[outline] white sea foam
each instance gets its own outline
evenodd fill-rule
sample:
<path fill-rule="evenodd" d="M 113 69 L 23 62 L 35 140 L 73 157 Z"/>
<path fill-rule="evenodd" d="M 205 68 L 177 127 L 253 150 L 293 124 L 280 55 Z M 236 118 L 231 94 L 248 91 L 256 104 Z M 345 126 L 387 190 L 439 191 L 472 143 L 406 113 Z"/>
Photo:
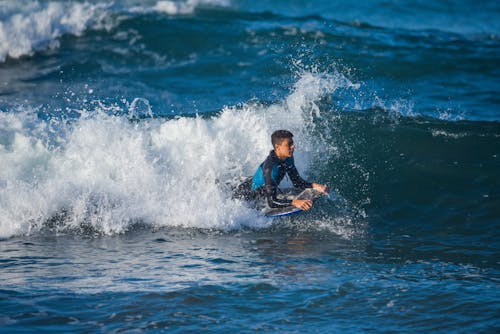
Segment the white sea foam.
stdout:
<path fill-rule="evenodd" d="M 316 101 L 346 82 L 337 76 L 304 73 L 289 96 L 282 102 L 266 106 L 256 103 L 224 108 L 218 115 L 209 118 L 195 117 L 190 118 L 137 120 L 130 108 L 122 112 L 123 116 L 111 116 L 102 108 L 82 112 L 81 118 L 68 122 L 39 120 L 34 109 L 15 113 L 3 111 L 0 115 L 0 237 L 31 233 L 51 221 L 63 230 L 87 228 L 106 234 L 121 233 L 137 222 L 157 226 L 179 226 L 228 230 L 248 226 L 255 228 L 270 225 L 272 221 L 261 217 L 238 200 L 231 199 L 231 188 L 243 177 L 251 175 L 270 150 L 269 133 L 278 128 L 287 128 L 294 132 L 299 149 L 296 155 L 297 165 L 307 174 L 310 152 L 318 152 L 311 135 L 312 117 L 319 112 Z"/>
<path fill-rule="evenodd" d="M 152 8 L 154 11 L 161 12 L 171 15 L 182 14 L 190 14 L 194 12 L 196 8 L 203 6 L 213 6 L 224 7 L 229 5 L 229 2 L 224 0 L 187 0 L 185 1 L 158 1 L 154 7 Z"/>
<path fill-rule="evenodd" d="M 467 136 L 467 134 L 465 133 L 453 133 L 442 130 L 435 129 L 431 131 L 433 137 L 445 137 L 455 139 L 463 138 Z"/>
<path fill-rule="evenodd" d="M 139 13 L 143 14 L 154 13 L 161 13 L 171 15 L 186 15 L 193 14 L 198 8 L 209 7 L 228 7 L 231 3 L 227 0 L 171 0 L 149 1 L 137 1 L 131 0 L 126 3 L 128 3 L 126 11 L 132 13 Z"/>

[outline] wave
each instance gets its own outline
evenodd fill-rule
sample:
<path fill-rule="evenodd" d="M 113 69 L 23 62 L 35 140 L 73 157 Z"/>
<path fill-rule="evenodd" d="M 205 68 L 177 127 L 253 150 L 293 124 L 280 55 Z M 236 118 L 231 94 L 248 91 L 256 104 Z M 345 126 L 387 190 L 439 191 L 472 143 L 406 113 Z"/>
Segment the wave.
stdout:
<path fill-rule="evenodd" d="M 36 1 L 24 0 L 14 1 L 0 1 L 0 62 L 4 62 L 9 57 L 14 59 L 24 56 L 30 56 L 38 51 L 59 48 L 61 36 L 68 35 L 81 36 L 86 30 L 110 30 L 118 24 L 127 15 L 141 14 L 157 12 L 172 15 L 183 15 L 190 14 L 200 7 L 215 6 L 227 6 L 228 2 L 224 0 L 197 0 L 175 1 L 131 1 L 116 3 L 109 1 L 98 2 L 58 1 Z"/>
<path fill-rule="evenodd" d="M 333 191 L 332 199 L 320 203 L 309 215 L 285 222 L 291 229 L 324 230 L 349 238 L 365 234 L 366 221 L 386 216 L 399 218 L 429 216 L 429 221 L 447 221 L 457 211 L 464 217 L 483 217 L 485 228 L 491 225 L 488 219 L 496 215 L 499 181 L 497 173 L 500 130 L 498 122 L 443 120 L 420 115 L 404 102 L 377 99 L 364 95 L 364 88 L 337 72 L 329 73 L 302 71 L 288 94 L 281 101 L 264 104 L 255 100 L 201 116 L 173 116 L 166 119 L 153 113 L 147 99 L 137 98 L 123 107 L 103 103 L 82 105 L 79 116 L 50 113 L 27 107 L 0 113 L 0 238 L 36 233 L 43 230 L 111 235 L 128 231 L 139 224 L 154 227 L 179 227 L 224 230 L 269 228 L 273 223 L 239 201 L 231 199 L 231 190 L 242 178 L 251 175 L 270 149 L 269 134 L 277 128 L 288 128 L 294 133 L 297 145 L 296 163 L 307 179 L 329 183 Z M 342 94 L 360 97 L 352 110 L 340 102 Z M 407 228 L 411 230 L 422 225 L 409 222 Z M 441 205 L 452 205 L 454 211 L 442 210 Z M 376 106 L 364 109 L 359 106 L 370 102 Z"/>
<path fill-rule="evenodd" d="M 40 1 L 23 0 L 14 2 L 0 0 L 0 62 L 5 62 L 7 58 L 16 58 L 33 55 L 38 51 L 58 48 L 62 37 L 66 35 L 80 36 L 91 30 L 103 30 L 110 31 L 127 19 L 155 13 L 175 16 L 190 15 L 203 8 L 232 9 L 215 17 L 220 19 L 237 17 L 256 23 L 250 25 L 250 30 L 275 29 L 286 36 L 299 36 L 323 44 L 336 44 L 347 35 L 351 38 L 362 38 L 363 42 L 374 39 L 375 43 L 383 43 L 390 48 L 394 43 L 406 46 L 415 45 L 419 48 L 428 47 L 426 43 L 422 45 L 415 43 L 415 39 L 431 43 L 431 48 L 435 42 L 440 47 L 447 43 L 454 46 L 459 40 L 481 42 L 487 45 L 494 44 L 499 37 L 494 24 L 491 29 L 462 33 L 446 30 L 449 25 L 442 27 L 423 27 L 414 32 L 412 27 L 407 27 L 398 20 L 391 26 L 382 23 L 389 21 L 386 16 L 381 23 L 379 17 L 372 23 L 368 10 L 362 6 L 353 11 L 359 15 L 358 19 L 354 20 L 351 13 L 343 14 L 334 10 L 327 4 L 323 13 L 306 6 L 299 12 L 285 4 L 273 4 L 272 8 L 243 2 L 225 0 L 139 1 L 133 0 L 116 2 L 106 1 Z M 444 15 L 437 10 L 437 19 Z M 331 12 L 336 14 L 332 17 L 325 14 Z M 120 31 L 121 37 L 128 32 Z M 140 26 L 145 24 L 139 19 Z M 359 46 L 355 43 L 356 52 Z"/>
<path fill-rule="evenodd" d="M 31 55 L 38 50 L 58 48 L 59 44 L 59 38 L 66 34 L 79 35 L 91 26 L 98 29 L 106 27 L 107 4 L 96 4 L 72 2 L 57 2 L 53 1 L 47 3 L 27 1 L 12 2 L 4 1 L 0 5 L 0 14 L 2 18 L 0 25 L 0 62 L 5 61 L 7 57 L 16 58 L 27 55 Z"/>
<path fill-rule="evenodd" d="M 251 175 L 270 150 L 269 133 L 278 128 L 288 128 L 294 133 L 301 152 L 297 153 L 297 165 L 307 175 L 309 166 L 318 152 L 329 150 L 329 146 L 317 145 L 320 139 L 313 135 L 315 118 L 319 114 L 318 101 L 341 87 L 351 87 L 352 83 L 341 75 L 303 73 L 288 96 L 283 101 L 268 105 L 255 102 L 225 108 L 216 115 L 204 117 L 178 117 L 171 119 L 140 119 L 131 104 L 129 109 L 110 115 L 105 106 L 87 111 L 81 110 L 79 119 L 67 120 L 59 118 L 45 120 L 38 118 L 36 109 L 0 113 L 0 159 L 2 166 L 0 173 L 0 237 L 34 233 L 47 226 L 60 231 L 74 230 L 108 234 L 121 233 L 138 223 L 153 226 L 177 226 L 229 230 L 247 226 L 253 228 L 269 226 L 273 221 L 261 217 L 242 202 L 231 199 L 231 188 L 244 177 Z M 344 228 L 332 227 L 340 232 Z M 351 235 L 347 228 L 344 234 Z M 343 216 L 345 226 L 349 224 Z"/>

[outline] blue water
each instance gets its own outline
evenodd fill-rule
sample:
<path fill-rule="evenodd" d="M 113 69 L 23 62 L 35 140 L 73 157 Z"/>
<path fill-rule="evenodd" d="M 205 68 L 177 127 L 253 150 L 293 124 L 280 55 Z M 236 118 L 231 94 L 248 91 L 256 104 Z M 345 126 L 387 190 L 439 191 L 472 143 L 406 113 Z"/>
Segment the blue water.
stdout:
<path fill-rule="evenodd" d="M 20 1 L 0 1 L 0 332 L 156 332 L 467 333 L 496 333 L 500 331 L 500 112 L 499 85 L 500 41 L 500 5 L 495 1 L 365 1 L 359 4 L 340 1 L 252 1 L 220 0 L 155 1 Z M 270 150 L 270 132 L 285 127 L 295 134 L 297 166 L 306 179 L 329 184 L 333 194 L 317 202 L 309 213 L 278 219 L 267 219 L 243 202 L 233 199 L 231 189 L 253 172 Z"/>

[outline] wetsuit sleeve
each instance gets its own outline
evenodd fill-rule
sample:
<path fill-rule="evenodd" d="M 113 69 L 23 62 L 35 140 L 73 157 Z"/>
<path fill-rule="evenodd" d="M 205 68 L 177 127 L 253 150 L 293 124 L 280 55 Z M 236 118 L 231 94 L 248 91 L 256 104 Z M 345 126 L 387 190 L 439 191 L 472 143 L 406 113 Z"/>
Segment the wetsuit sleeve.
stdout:
<path fill-rule="evenodd" d="M 263 162 L 262 168 L 263 172 L 265 181 L 264 189 L 264 193 L 266 198 L 267 203 L 270 208 L 274 208 L 290 206 L 292 201 L 285 199 L 277 199 L 277 185 L 272 178 L 273 164 L 273 159 L 270 157 Z"/>
<path fill-rule="evenodd" d="M 284 207 L 292 205 L 292 201 L 291 200 L 283 199 L 278 199 L 277 196 L 277 188 L 266 185 L 265 186 L 265 192 L 267 203 L 270 208 L 275 208 Z"/>
<path fill-rule="evenodd" d="M 309 182 L 302 179 L 298 172 L 296 168 L 293 159 L 287 167 L 287 172 L 295 188 L 305 189 L 306 188 L 312 188 L 312 183 Z"/>

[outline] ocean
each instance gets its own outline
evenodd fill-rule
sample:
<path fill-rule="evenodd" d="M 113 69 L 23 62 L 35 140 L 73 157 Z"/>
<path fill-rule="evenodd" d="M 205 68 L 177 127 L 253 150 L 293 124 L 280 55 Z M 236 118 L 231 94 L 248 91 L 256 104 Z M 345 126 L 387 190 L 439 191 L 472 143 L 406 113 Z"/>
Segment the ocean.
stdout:
<path fill-rule="evenodd" d="M 296 1 L 198 0 L 166 1 L 148 0 L 105 1 L 0 0 L 0 333 L 138 333 L 500 333 L 500 3 L 496 1 L 367 0 L 359 3 L 333 0 Z M 253 173 L 271 150 L 270 135 L 276 129 L 288 129 L 294 133 L 296 164 L 304 179 L 328 184 L 331 194 L 317 201 L 309 212 L 271 220 L 244 201 L 233 198 L 232 189 Z"/>

